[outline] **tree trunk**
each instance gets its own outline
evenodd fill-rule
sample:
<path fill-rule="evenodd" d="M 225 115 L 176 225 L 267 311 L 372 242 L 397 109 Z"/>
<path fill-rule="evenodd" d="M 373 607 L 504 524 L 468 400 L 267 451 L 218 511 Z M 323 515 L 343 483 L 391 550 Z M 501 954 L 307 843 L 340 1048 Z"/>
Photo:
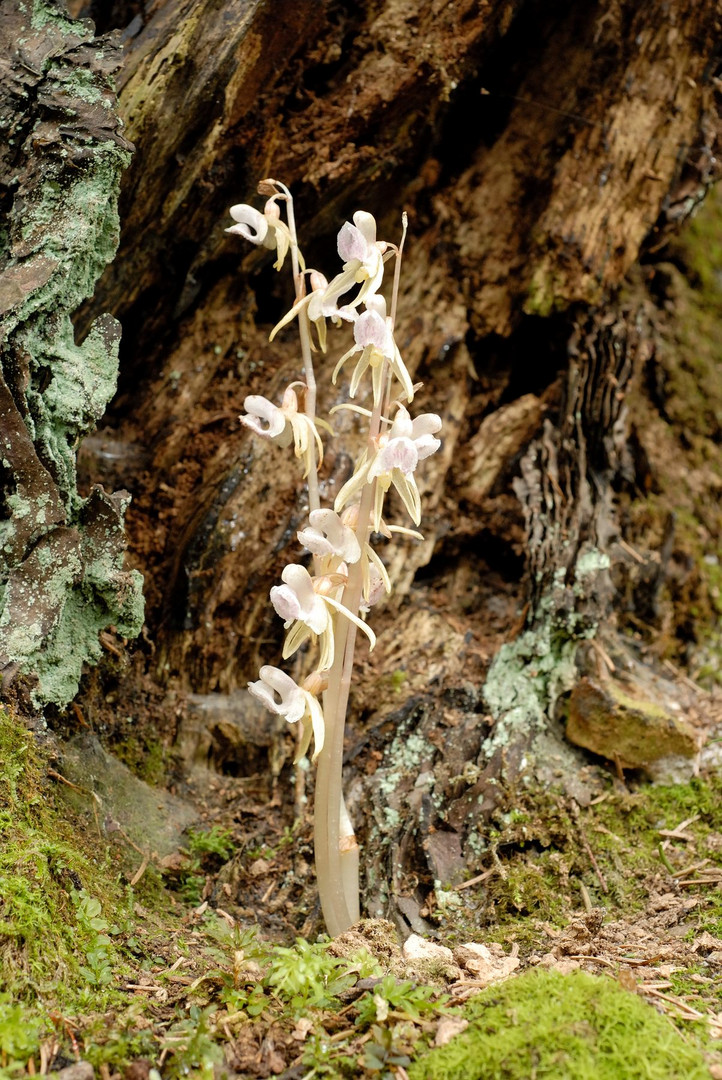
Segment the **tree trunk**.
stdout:
<path fill-rule="evenodd" d="M 228 205 L 253 199 L 258 179 L 274 175 L 294 190 L 302 246 L 310 264 L 333 274 L 335 233 L 358 207 L 375 213 L 382 237 L 397 238 L 403 208 L 411 218 L 397 322 L 399 346 L 414 379 L 425 383 L 415 405 L 444 417 L 443 447 L 423 471 L 424 538 L 386 550 L 394 595 L 373 617 L 380 644 L 362 664 L 352 698 L 347 753 L 350 802 L 367 844 L 367 903 L 417 924 L 434 881 L 454 881 L 483 851 L 484 821 L 522 774 L 548 783 L 555 767 L 576 798 L 586 797 L 576 774 L 584 757 L 561 739 L 561 703 L 577 743 L 625 768 L 691 754 L 696 734 L 682 722 L 654 753 L 635 736 L 666 695 L 692 716 L 695 691 L 647 679 L 639 650 L 684 663 L 716 613 L 714 597 L 696 562 L 684 575 L 685 540 L 670 522 L 676 494 L 644 423 L 668 423 L 671 446 L 719 438 L 720 416 L 703 432 L 665 411 L 672 340 L 659 254 L 718 174 L 719 90 L 715 54 L 720 15 L 714 0 L 600 4 L 523 2 L 402 4 L 389 0 L 357 4 L 187 0 L 105 6 L 74 1 L 72 13 L 92 15 L 102 31 L 125 26 L 118 106 L 135 153 L 121 186 L 121 249 L 77 320 L 81 335 L 108 309 L 122 324 L 120 392 L 80 455 L 84 479 L 133 494 L 127 518 L 132 559 L 145 576 L 147 636 L 124 671 L 104 671 L 87 686 L 83 707 L 107 724 L 107 688 L 175 715 L 178 694 L 233 713 L 235 726 L 256 722 L 253 708 L 236 691 L 279 656 L 282 631 L 267 594 L 297 550 L 295 534 L 305 517 L 300 481 L 271 444 L 256 442 L 236 420 L 248 393 L 273 398 L 300 373 L 293 331 L 268 342 L 268 331 L 293 302 L 290 281 L 272 271 L 268 255 L 225 235 Z M 330 444 L 323 471 L 329 498 L 350 475 L 351 458 Z M 344 399 L 328 381 L 333 359 L 320 375 L 320 414 Z M 608 747 L 598 730 L 621 716 L 634 728 Z M 258 756 L 236 747 L 233 771 L 256 768 Z M 708 477 L 689 498 L 697 512 L 714 485 Z M 689 626 L 690 589 L 703 601 L 698 625 Z M 354 451 L 354 424 L 336 424 Z M 707 532 L 718 523 L 708 505 Z"/>

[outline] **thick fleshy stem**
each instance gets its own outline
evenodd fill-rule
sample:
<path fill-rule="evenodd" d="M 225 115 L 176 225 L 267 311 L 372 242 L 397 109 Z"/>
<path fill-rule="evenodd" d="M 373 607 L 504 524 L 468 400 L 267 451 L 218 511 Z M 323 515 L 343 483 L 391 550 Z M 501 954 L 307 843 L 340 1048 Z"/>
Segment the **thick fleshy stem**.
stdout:
<path fill-rule="evenodd" d="M 356 628 L 349 620 L 336 618 L 336 652 L 324 701 L 326 742 L 319 757 L 315 798 L 314 841 L 317 878 L 323 913 L 328 931 L 333 936 L 343 932 L 359 919 L 358 847 L 343 799 L 342 778 L 344 731 L 355 651 Z M 359 507 L 356 533 L 362 552 L 368 540 L 376 485 L 375 481 L 364 486 Z M 344 590 L 343 603 L 353 614 L 358 614 L 363 588 L 362 561 L 350 567 L 348 584 Z M 382 413 L 381 400 L 387 399 L 390 386 L 390 368 L 385 360 L 381 382 L 386 390 L 372 412 L 369 430 L 369 453 L 373 453 L 380 430 Z M 397 252 L 391 313 L 392 328 L 396 315 L 401 255 L 407 227 L 407 219 L 404 213 L 402 238 Z"/>

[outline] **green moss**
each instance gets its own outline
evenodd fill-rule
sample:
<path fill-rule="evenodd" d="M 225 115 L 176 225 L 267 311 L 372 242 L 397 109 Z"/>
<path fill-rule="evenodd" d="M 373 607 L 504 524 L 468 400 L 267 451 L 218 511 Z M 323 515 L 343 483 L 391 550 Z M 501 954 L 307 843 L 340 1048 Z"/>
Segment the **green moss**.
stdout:
<path fill-rule="evenodd" d="M 96 1006 L 107 1003 L 111 967 L 123 968 L 122 960 L 108 933 L 112 928 L 102 912 L 113 911 L 116 921 L 129 911 L 129 899 L 115 881 L 111 868 L 99 866 L 77 847 L 78 836 L 69 823 L 54 812 L 52 794 L 44 777 L 44 763 L 35 748 L 33 736 L 0 709 L 0 931 L 0 964 L 5 988 L 12 991 L 13 999 L 30 1007 L 29 1016 L 43 1016 L 42 1000 L 47 996 L 61 1007 L 93 996 Z"/>
<path fill-rule="evenodd" d="M 476 995 L 464 1010 L 470 1027 L 445 1047 L 435 1050 L 408 1068 L 410 1080 L 526 1080 L 530 1077 L 552 1077 L 556 1080 L 636 1080 L 643 1076 L 653 1080 L 708 1080 L 709 1073 L 701 1053 L 678 1034 L 666 1018 L 636 995 L 625 991 L 611 979 L 577 972 L 565 977 L 557 973 L 533 971 Z"/>

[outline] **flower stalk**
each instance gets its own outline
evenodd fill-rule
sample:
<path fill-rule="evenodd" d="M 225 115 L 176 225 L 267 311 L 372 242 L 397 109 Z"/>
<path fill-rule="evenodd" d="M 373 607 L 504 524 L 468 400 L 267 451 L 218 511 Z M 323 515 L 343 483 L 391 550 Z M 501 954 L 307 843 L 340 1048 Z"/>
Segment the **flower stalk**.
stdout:
<path fill-rule="evenodd" d="M 343 795 L 342 774 L 345 726 L 358 630 L 375 646 L 375 635 L 362 616 L 391 588 L 388 572 L 372 543 L 372 534 L 379 531 L 390 540 L 396 532 L 420 538 L 415 530 L 387 524 L 383 516 L 386 495 L 393 487 L 415 525 L 420 524 L 420 498 L 414 474 L 418 463 L 438 449 L 441 421 L 434 413 L 411 418 L 408 409 L 416 391 L 394 339 L 402 251 L 407 227 L 405 213 L 399 247 L 376 239 L 376 222 L 371 214 L 359 210 L 340 228 L 337 245 L 343 268 L 329 281 L 316 270 L 307 271 L 298 245 L 293 200 L 287 187 L 274 180 L 263 180 L 258 191 L 269 198 L 262 213 L 245 204 L 230 208 L 235 225 L 226 231 L 277 251 L 276 267 L 280 269 L 289 251 L 296 295 L 293 306 L 271 333 L 270 339 L 297 317 L 304 382 L 287 388 L 280 406 L 254 394 L 246 398 L 243 424 L 257 434 L 286 447 L 293 443 L 295 456 L 303 461 L 309 504 L 308 525 L 298 532 L 298 540 L 312 556 L 312 574 L 302 564 L 288 564 L 269 596 L 288 633 L 281 653 L 286 660 L 311 644 L 316 668 L 299 684 L 279 668 L 264 664 L 258 681 L 249 683 L 249 691 L 274 713 L 299 726 L 298 760 L 313 743 L 317 770 L 314 806 L 314 845 L 319 896 L 328 932 L 335 937 L 359 919 L 359 849 Z M 337 493 L 333 508 L 321 508 L 318 480 L 324 449 L 318 428 L 332 429 L 316 416 L 316 385 L 310 324 L 314 326 L 321 353 L 327 349 L 327 323 L 353 323 L 354 344 L 338 361 L 330 377 L 334 384 L 348 359 L 357 357 L 348 393 L 370 395 L 370 406 L 343 405 L 368 419 L 367 442 L 351 476 Z M 385 262 L 395 259 L 390 315 L 381 292 Z M 300 385 L 303 395 L 302 413 L 295 387 Z M 287 222 L 281 221 L 279 204 L 285 205 Z M 309 274 L 311 292 L 307 293 L 305 274 Z"/>

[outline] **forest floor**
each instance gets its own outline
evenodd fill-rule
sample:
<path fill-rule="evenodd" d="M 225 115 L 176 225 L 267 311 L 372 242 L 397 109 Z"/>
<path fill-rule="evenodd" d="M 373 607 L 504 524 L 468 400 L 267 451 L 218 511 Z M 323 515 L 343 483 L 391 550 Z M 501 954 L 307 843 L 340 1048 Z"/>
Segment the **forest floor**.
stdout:
<path fill-rule="evenodd" d="M 199 818 L 178 854 L 162 859 L 145 856 L 122 830 L 99 821 L 88 798 L 54 767 L 55 758 L 37 750 L 37 738 L 3 714 L 0 789 L 1 955 L 4 985 L 0 994 L 0 1074 L 19 1078 L 66 1068 L 65 1080 L 86 1080 L 91 1066 L 102 1080 L 195 1076 L 310 1078 L 314 1076 L 447 1077 L 722 1077 L 722 781 L 714 775 L 667 788 L 598 771 L 600 793 L 584 808 L 555 792 L 516 794 L 516 809 L 495 819 L 476 875 L 452 889 L 438 885 L 425 916 L 436 929 L 427 942 L 413 936 L 403 945 L 393 925 L 370 919 L 330 944 L 316 933 L 309 823 L 284 821 L 281 800 L 222 811 L 223 791 L 196 791 Z M 219 777 L 215 783 L 227 792 L 233 781 Z M 82 796 L 71 806 L 63 796 Z"/>

